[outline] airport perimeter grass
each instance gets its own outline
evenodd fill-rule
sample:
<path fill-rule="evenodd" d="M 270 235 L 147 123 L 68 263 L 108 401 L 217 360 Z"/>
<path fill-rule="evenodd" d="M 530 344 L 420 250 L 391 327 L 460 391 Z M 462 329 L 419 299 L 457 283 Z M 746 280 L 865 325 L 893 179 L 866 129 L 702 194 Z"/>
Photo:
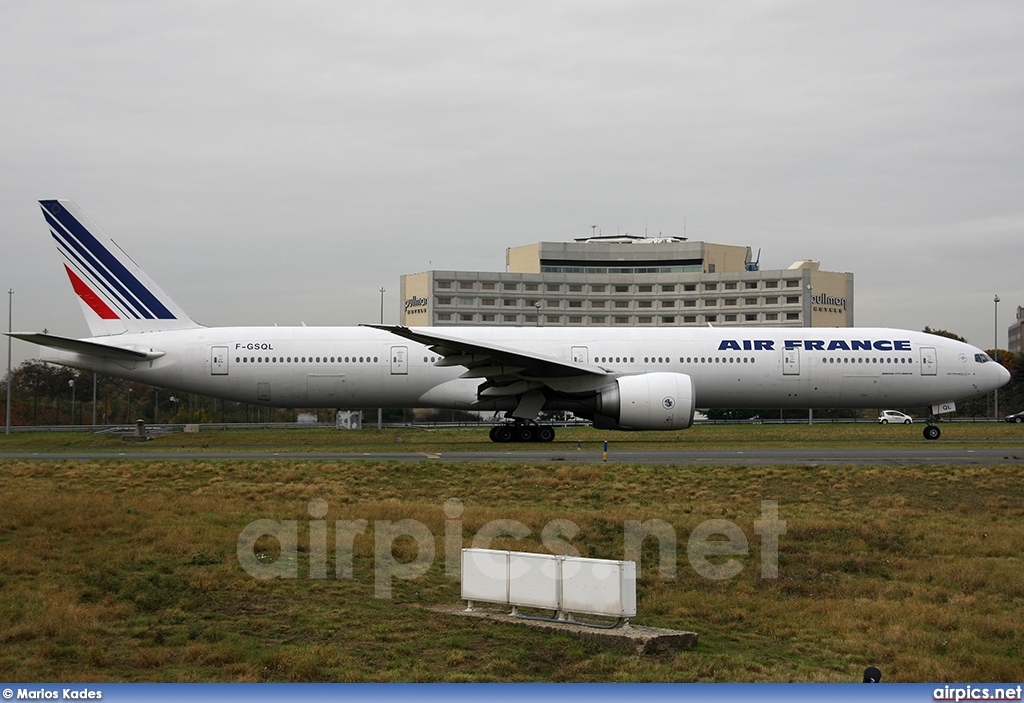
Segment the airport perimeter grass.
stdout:
<path fill-rule="evenodd" d="M 858 681 L 866 665 L 880 666 L 886 681 L 1020 681 L 1024 676 L 1024 486 L 1021 463 L 989 466 L 774 466 L 770 467 L 597 465 L 356 461 L 9 461 L 0 462 L 0 669 L 7 680 L 45 681 Z M 546 552 L 540 533 L 555 520 L 571 521 L 580 531 L 568 541 L 585 556 L 622 559 L 625 521 L 664 519 L 678 535 L 676 575 L 663 579 L 654 539 L 644 544 L 638 624 L 698 631 L 701 643 L 695 651 L 640 657 L 521 627 L 433 614 L 425 606 L 458 603 L 459 582 L 445 575 L 445 499 L 462 500 L 462 547 L 487 521 L 518 520 L 532 530 L 527 539 L 499 541 L 499 547 Z M 434 534 L 437 559 L 423 577 L 395 581 L 391 599 L 376 598 L 374 542 L 378 521 L 419 520 Z M 299 521 L 299 579 L 256 580 L 240 567 L 235 548 L 241 530 L 256 519 Z M 717 581 L 700 577 L 687 560 L 687 539 L 696 526 L 709 518 L 733 521 L 750 542 L 738 577 Z M 754 529 L 765 500 L 776 500 L 787 531 L 780 539 L 778 579 L 760 578 L 760 541 Z M 310 500 L 328 505 L 328 579 L 309 579 Z M 367 520 L 367 533 L 356 538 L 353 578 L 335 579 L 334 520 Z M 394 558 L 409 562 L 418 548 L 410 537 L 394 541 Z M 258 547 L 274 559 L 276 542 L 264 539 Z"/>

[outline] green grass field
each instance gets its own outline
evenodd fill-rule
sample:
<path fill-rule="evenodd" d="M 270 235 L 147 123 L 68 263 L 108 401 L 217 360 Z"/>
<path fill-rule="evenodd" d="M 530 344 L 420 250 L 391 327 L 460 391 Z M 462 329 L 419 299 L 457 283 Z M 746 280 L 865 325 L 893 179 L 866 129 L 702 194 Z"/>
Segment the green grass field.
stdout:
<path fill-rule="evenodd" d="M 886 681 L 1018 681 L 1024 678 L 1024 486 L 1021 463 L 989 466 L 771 466 L 653 466 L 516 463 L 500 463 L 280 461 L 67 461 L 11 460 L 0 462 L 3 502 L 0 520 L 0 670 L 13 681 L 858 681 L 866 665 L 880 666 Z M 500 539 L 492 546 L 546 552 L 541 531 L 552 525 L 579 529 L 568 541 L 581 555 L 621 560 L 626 521 L 662 520 L 676 535 L 676 572 L 666 579 L 653 538 L 642 552 L 638 624 L 697 631 L 701 642 L 694 651 L 640 657 L 521 627 L 434 614 L 425 607 L 459 602 L 459 582 L 445 574 L 446 527 L 466 547 L 485 522 L 515 519 L 531 530 L 526 539 Z M 614 446 L 779 447 L 924 443 L 918 427 L 822 424 L 813 426 L 710 426 L 666 437 L 566 430 L 558 440 L 568 453 L 579 440 L 592 450 L 607 436 Z M 439 452 L 490 446 L 481 430 L 371 431 L 288 430 L 167 435 L 144 446 L 264 446 L 353 450 L 357 448 Z M 297 578 L 257 580 L 240 568 L 236 545 L 242 529 L 256 519 L 298 522 Z M 391 599 L 374 597 L 382 566 L 374 547 L 388 521 L 421 521 L 433 535 L 436 558 L 423 576 L 394 580 Z M 687 560 L 687 537 L 709 518 L 733 521 L 750 542 L 738 576 L 720 581 L 703 578 Z M 779 578 L 761 579 L 759 540 L 754 528 L 765 500 L 777 501 L 786 529 L 779 542 Z M 944 425 L 944 440 L 1024 450 L 1024 433 L 1015 425 Z M 17 434 L 0 440 L 0 450 L 129 446 L 106 436 Z M 327 578 L 310 578 L 310 501 L 327 501 Z M 367 530 L 355 538 L 351 578 L 336 578 L 335 521 L 367 520 Z M 419 544 L 401 536 L 388 545 L 399 563 L 412 560 Z M 455 497 L 465 506 L 458 523 L 446 519 L 443 503 Z M 282 558 L 273 539 L 258 544 L 266 562 Z"/>

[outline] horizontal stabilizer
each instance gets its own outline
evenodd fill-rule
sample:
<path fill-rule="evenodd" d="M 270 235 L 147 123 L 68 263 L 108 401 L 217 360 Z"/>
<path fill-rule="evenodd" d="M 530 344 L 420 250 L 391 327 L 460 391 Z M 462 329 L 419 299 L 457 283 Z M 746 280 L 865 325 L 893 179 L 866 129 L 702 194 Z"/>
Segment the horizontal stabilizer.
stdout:
<path fill-rule="evenodd" d="M 147 351 L 112 346 L 88 341 L 43 334 L 12 333 L 8 336 L 47 347 L 79 354 L 113 360 L 141 361 L 146 360 L 151 360 L 164 356 L 164 352 L 151 349 Z"/>

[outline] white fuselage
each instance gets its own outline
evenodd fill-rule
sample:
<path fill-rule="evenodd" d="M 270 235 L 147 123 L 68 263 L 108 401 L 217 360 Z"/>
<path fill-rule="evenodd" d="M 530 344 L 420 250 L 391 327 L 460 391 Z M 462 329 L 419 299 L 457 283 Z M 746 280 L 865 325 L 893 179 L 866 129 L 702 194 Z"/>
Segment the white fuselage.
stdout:
<path fill-rule="evenodd" d="M 567 382 L 566 392 L 589 392 L 618 377 L 655 372 L 688 374 L 693 380 L 696 407 L 796 408 L 922 406 L 968 398 L 1000 386 L 1006 379 L 1006 372 L 972 345 L 924 333 L 882 328 L 689 328 L 667 329 L 615 328 L 429 328 L 490 345 L 513 348 L 527 354 L 601 367 L 608 375 Z M 415 407 L 507 409 L 512 399 L 478 399 L 481 378 L 460 378 L 464 367 L 434 365 L 442 357 L 427 347 L 382 330 L 363 327 L 226 327 L 191 329 L 97 338 L 90 341 L 164 354 L 152 360 L 133 362 L 106 360 L 65 352 L 50 352 L 47 360 L 164 387 L 249 403 L 282 407 Z"/>

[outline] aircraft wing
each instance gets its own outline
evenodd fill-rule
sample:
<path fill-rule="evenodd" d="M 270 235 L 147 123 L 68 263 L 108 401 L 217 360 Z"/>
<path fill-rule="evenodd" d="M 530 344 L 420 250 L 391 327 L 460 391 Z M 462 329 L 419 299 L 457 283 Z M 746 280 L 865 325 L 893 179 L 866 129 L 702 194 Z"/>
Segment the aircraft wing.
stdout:
<path fill-rule="evenodd" d="M 113 360 L 132 361 L 140 361 L 156 359 L 164 355 L 163 351 L 150 350 L 144 351 L 123 347 L 119 347 L 88 341 L 43 334 L 12 333 L 8 336 L 47 347 L 79 354 Z"/>
<path fill-rule="evenodd" d="M 493 379 L 510 377 L 539 381 L 586 376 L 606 376 L 611 372 L 601 367 L 550 357 L 521 350 L 436 332 L 396 325 L 367 325 L 425 345 L 444 358 L 436 365 L 443 366 L 463 366 L 467 368 L 464 378 L 484 378 Z"/>

